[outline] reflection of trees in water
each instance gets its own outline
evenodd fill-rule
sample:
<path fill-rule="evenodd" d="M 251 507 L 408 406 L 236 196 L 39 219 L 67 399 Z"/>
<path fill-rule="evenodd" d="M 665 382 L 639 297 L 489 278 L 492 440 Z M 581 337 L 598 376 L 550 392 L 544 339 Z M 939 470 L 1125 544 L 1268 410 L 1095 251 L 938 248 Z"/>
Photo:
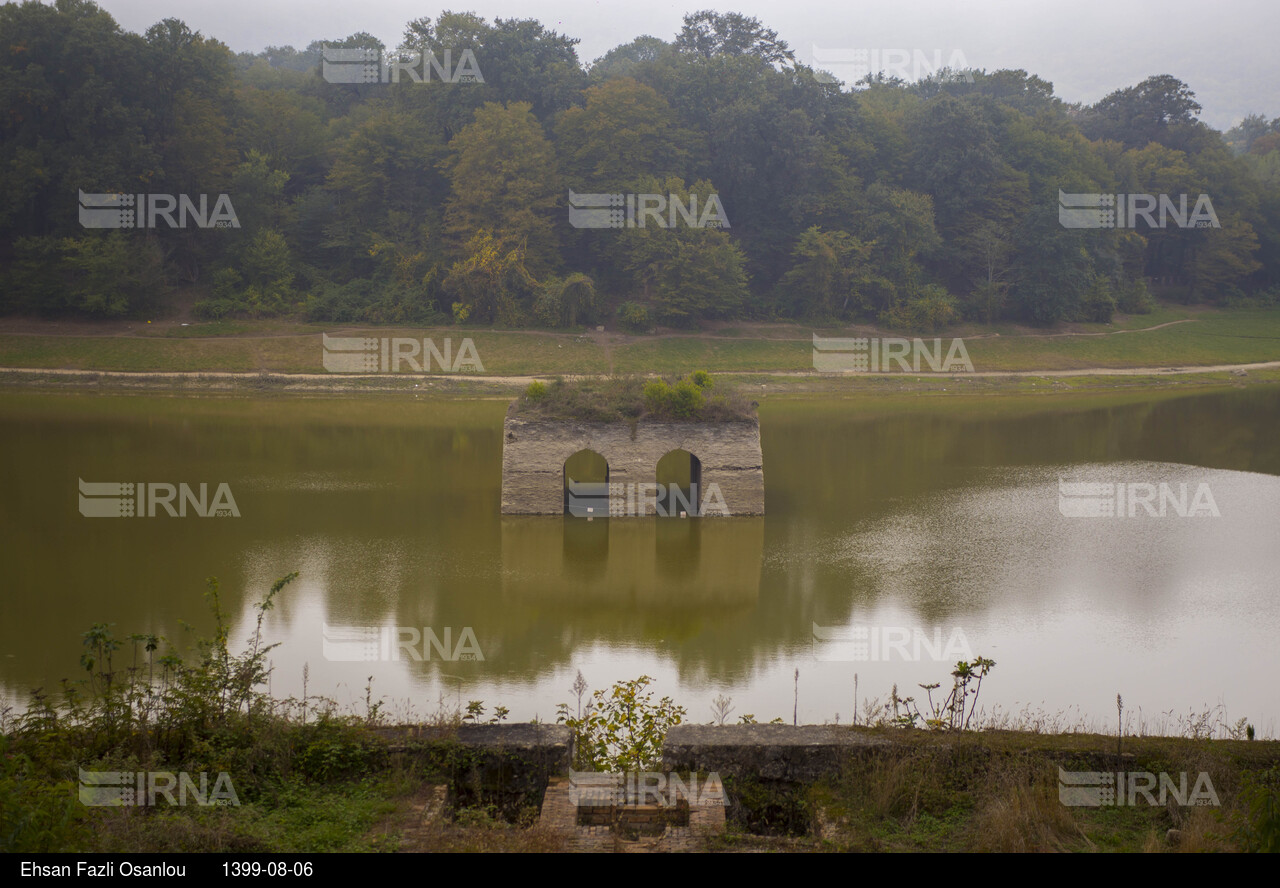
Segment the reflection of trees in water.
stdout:
<path fill-rule="evenodd" d="M 853 407 L 820 402 L 768 405 L 761 420 L 762 443 L 768 476 L 768 503 L 771 516 L 782 512 L 809 526 L 871 518 L 885 501 L 964 486 L 970 469 L 994 466 L 1037 466 L 1140 460 L 1186 463 L 1213 468 L 1280 474 L 1280 393 L 1262 389 L 1210 394 L 1154 393 L 1105 397 L 1060 395 L 1029 401 L 972 397 L 906 412 L 868 399 Z"/>

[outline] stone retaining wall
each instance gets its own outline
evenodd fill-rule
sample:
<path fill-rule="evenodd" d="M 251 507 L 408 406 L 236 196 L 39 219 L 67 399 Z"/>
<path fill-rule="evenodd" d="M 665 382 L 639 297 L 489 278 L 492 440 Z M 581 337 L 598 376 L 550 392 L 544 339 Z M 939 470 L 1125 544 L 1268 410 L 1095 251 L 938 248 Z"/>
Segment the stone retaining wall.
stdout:
<path fill-rule="evenodd" d="M 564 462 L 582 449 L 598 453 L 608 462 L 610 484 L 636 484 L 655 483 L 658 461 L 673 450 L 682 449 L 696 456 L 701 464 L 700 500 L 715 483 L 730 516 L 764 515 L 764 483 L 758 419 L 717 423 L 681 422 L 591 423 L 520 418 L 509 414 L 504 421 L 502 514 L 561 515 L 564 511 Z"/>
<path fill-rule="evenodd" d="M 721 777 L 737 776 L 789 782 L 810 782 L 838 772 L 851 753 L 890 746 L 890 741 L 842 727 L 816 725 L 796 726 L 770 724 L 713 726 L 685 724 L 670 728 L 663 743 L 663 769 L 668 771 L 717 772 Z"/>

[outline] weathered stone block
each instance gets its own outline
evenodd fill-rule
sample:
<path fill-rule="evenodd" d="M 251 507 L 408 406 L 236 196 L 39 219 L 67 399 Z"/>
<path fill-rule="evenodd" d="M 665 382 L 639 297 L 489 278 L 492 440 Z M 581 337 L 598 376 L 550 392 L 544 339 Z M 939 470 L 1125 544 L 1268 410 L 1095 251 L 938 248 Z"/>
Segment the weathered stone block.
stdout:
<path fill-rule="evenodd" d="M 564 513 L 564 461 L 582 449 L 597 452 L 608 462 L 608 482 L 619 484 L 655 483 L 658 461 L 673 450 L 685 450 L 700 460 L 702 492 L 716 485 L 730 516 L 764 515 L 764 483 L 758 419 L 716 423 L 682 422 L 592 423 L 517 417 L 509 414 L 504 421 L 502 514 L 557 515 Z"/>
<path fill-rule="evenodd" d="M 722 777 L 729 776 L 797 782 L 810 782 L 838 772 L 843 762 L 855 752 L 889 746 L 890 741 L 843 727 L 810 725 L 802 726 L 761 724 L 757 725 L 680 725 L 670 728 L 663 743 L 663 769 L 718 774 Z"/>

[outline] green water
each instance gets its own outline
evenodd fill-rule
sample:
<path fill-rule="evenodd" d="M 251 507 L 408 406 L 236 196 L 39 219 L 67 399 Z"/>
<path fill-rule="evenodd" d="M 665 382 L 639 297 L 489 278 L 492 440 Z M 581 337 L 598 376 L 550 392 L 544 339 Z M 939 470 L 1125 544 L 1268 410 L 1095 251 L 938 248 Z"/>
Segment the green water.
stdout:
<path fill-rule="evenodd" d="M 767 514 L 764 518 L 628 519 L 503 518 L 499 513 L 503 402 L 390 398 L 210 398 L 13 393 L 0 395 L 2 602 L 0 609 L 0 688 L 19 707 L 32 689 L 79 677 L 80 635 L 94 622 L 114 623 L 116 633 L 155 632 L 186 645 L 181 620 L 208 631 L 204 578 L 218 576 L 239 643 L 249 633 L 250 606 L 279 575 L 301 572 L 266 619 L 277 695 L 299 694 L 306 665 L 309 689 L 355 707 L 369 678 L 392 712 L 406 718 L 476 699 L 509 707 L 513 718 L 552 717 L 580 668 L 593 688 L 646 673 L 702 722 L 719 692 L 762 721 L 798 710 L 801 721 L 850 720 L 855 672 L 862 700 L 947 677 L 954 660 L 913 644 L 873 656 L 857 644 L 897 632 L 956 641 L 997 662 L 982 699 L 1005 712 L 1029 711 L 1066 722 L 1108 724 L 1116 692 L 1169 729 L 1191 708 L 1247 718 L 1273 736 L 1280 713 L 1280 417 L 1280 389 L 1255 388 L 1195 394 L 949 398 L 911 396 L 765 401 L 760 408 Z M 228 487 L 240 517 L 167 516 L 91 518 L 79 514 L 80 481 Z M 1216 512 L 1088 518 L 1065 515 L 1059 481 L 1208 488 Z M 442 657 L 446 627 L 451 655 L 469 629 L 480 657 Z M 381 642 L 400 626 L 407 648 Z M 821 641 L 833 627 L 847 642 Z M 422 642 L 424 627 L 442 643 Z"/>

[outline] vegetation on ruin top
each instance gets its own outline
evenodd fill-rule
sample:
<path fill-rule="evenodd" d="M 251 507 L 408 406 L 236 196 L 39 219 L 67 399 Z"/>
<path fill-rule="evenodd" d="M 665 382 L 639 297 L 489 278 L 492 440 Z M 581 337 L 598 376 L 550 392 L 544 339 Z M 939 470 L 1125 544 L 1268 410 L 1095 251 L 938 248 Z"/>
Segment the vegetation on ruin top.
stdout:
<path fill-rule="evenodd" d="M 613 376 L 602 378 L 556 379 L 549 383 L 534 381 L 512 405 L 512 414 L 530 418 L 600 422 L 628 422 L 640 420 L 667 422 L 693 421 L 702 422 L 747 422 L 755 417 L 755 405 L 721 380 L 717 381 L 704 371 L 696 371 L 682 378 L 648 378 L 640 376 Z"/>

